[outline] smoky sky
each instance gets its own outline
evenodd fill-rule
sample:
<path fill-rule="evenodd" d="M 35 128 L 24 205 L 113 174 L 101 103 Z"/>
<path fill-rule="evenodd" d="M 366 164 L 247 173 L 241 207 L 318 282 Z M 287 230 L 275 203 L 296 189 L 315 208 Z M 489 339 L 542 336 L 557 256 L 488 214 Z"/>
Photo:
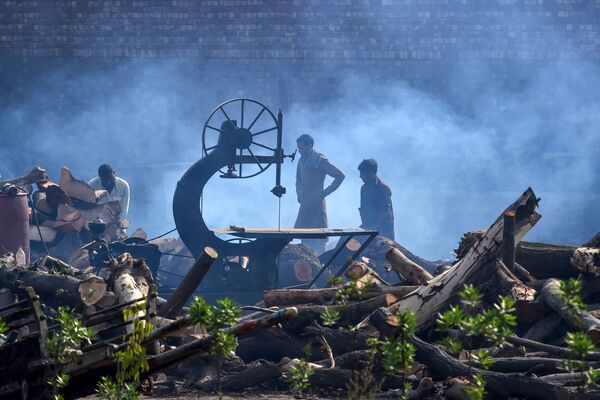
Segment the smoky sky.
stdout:
<path fill-rule="evenodd" d="M 229 98 L 246 97 L 265 102 L 274 113 L 284 105 L 284 145 L 287 155 L 294 149 L 296 136 L 310 132 L 315 138 L 315 147 L 346 173 L 346 181 L 328 199 L 330 227 L 356 227 L 361 223 L 358 212 L 360 187 L 357 166 L 363 158 L 375 158 L 379 164 L 379 175 L 392 189 L 397 241 L 418 255 L 430 259 L 451 258 L 462 232 L 487 228 L 500 212 L 530 185 L 541 199 L 540 210 L 543 218 L 525 239 L 579 245 L 598 231 L 600 219 L 598 185 L 600 134 L 600 68 L 597 61 L 573 50 L 572 38 L 553 30 L 543 37 L 559 52 L 566 48 L 574 54 L 568 60 L 532 62 L 513 58 L 503 63 L 503 70 L 519 79 L 498 78 L 498 62 L 446 60 L 432 79 L 438 82 L 437 89 L 412 83 L 400 73 L 372 73 L 368 67 L 338 69 L 334 64 L 321 63 L 310 66 L 332 87 L 327 96 L 315 99 L 314 85 L 293 84 L 283 105 L 276 84 L 269 88 L 255 82 L 245 68 L 232 66 L 207 75 L 193 69 L 198 60 L 127 60 L 105 67 L 83 68 L 72 62 L 42 71 L 5 104 L 0 112 L 4 151 L 0 165 L 5 173 L 24 173 L 33 163 L 45 166 L 56 181 L 61 165 L 68 165 L 77 178 L 92 179 L 99 164 L 112 163 L 118 175 L 129 181 L 132 189 L 130 215 L 132 228 L 143 227 L 153 237 L 174 227 L 170 202 L 178 179 L 202 154 L 202 127 L 214 107 Z M 224 180 L 215 176 L 206 187 L 203 208 L 209 226 L 275 227 L 279 224 L 277 199 L 269 191 L 274 185 L 274 166 L 261 175 L 247 180 Z M 288 191 L 281 201 L 281 226 L 293 226 L 297 209 L 294 187 L 296 163 L 285 160 L 282 180 Z M 481 41 L 500 39 L 495 31 L 483 32 L 463 28 L 460 41 L 451 45 L 456 55 L 477 50 Z M 263 67 L 278 81 L 294 78 L 296 69 L 280 64 Z M 525 42 L 508 37 L 509 51 L 535 51 L 535 41 Z M 539 18 L 523 13 L 521 18 L 501 22 L 518 26 L 542 24 Z M 373 40 L 401 40 L 402 31 L 378 31 Z M 424 19 L 422 43 L 433 40 Z M 318 33 L 302 32 L 309 43 Z M 357 44 L 357 51 L 366 51 Z"/>

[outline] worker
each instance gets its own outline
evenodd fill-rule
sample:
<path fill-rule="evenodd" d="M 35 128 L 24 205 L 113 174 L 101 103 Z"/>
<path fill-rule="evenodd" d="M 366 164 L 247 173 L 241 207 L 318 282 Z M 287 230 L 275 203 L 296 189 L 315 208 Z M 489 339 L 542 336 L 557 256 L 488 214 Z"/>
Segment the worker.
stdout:
<path fill-rule="evenodd" d="M 118 201 L 120 205 L 121 211 L 119 217 L 120 221 L 127 219 L 128 209 L 129 209 L 130 191 L 129 184 L 124 179 L 117 177 L 115 172 L 111 166 L 107 164 L 103 164 L 98 169 L 98 176 L 89 181 L 89 186 L 96 190 L 107 190 L 107 196 L 102 196 L 98 201 L 100 204 L 112 201 Z"/>
<path fill-rule="evenodd" d="M 394 222 L 394 218 L 391 197 L 392 192 L 388 185 L 377 176 L 378 167 L 377 162 L 373 159 L 365 159 L 359 164 L 358 169 L 360 173 L 360 177 L 364 184 L 361 186 L 361 195 L 359 212 L 361 217 L 361 228 L 366 229 L 378 230 L 380 235 L 395 241 Z"/>
<path fill-rule="evenodd" d="M 327 210 L 325 198 L 336 190 L 341 184 L 345 177 L 344 173 L 329 162 L 327 158 L 314 149 L 314 138 L 308 134 L 304 134 L 297 138 L 297 147 L 301 156 L 297 165 L 296 184 L 297 201 L 300 205 L 294 228 L 328 228 Z M 327 239 L 320 239 L 302 240 L 302 243 L 314 249 L 318 254 L 322 254 L 325 250 Z M 332 176 L 333 181 L 328 187 L 323 189 L 326 175 Z"/>

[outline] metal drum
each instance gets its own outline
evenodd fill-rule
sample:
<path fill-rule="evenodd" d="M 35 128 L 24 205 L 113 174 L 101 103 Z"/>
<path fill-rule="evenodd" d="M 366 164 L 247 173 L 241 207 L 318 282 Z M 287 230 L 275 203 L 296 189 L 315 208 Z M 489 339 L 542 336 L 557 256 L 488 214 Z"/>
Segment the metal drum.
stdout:
<path fill-rule="evenodd" d="M 27 266 L 29 263 L 30 254 L 29 235 L 29 213 L 27 197 L 26 193 L 21 193 L 14 196 L 4 194 L 0 194 L 0 255 L 9 252 L 16 253 L 20 246 L 25 253 Z"/>

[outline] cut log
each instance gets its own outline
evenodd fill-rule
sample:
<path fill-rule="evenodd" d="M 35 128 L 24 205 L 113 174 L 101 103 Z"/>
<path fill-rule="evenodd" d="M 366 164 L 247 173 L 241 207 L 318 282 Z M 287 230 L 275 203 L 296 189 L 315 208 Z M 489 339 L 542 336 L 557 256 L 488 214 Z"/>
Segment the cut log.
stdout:
<path fill-rule="evenodd" d="M 310 303 L 321 304 L 328 302 L 334 299 L 339 289 L 335 287 L 333 288 L 311 289 L 278 289 L 266 291 L 263 293 L 265 304 L 269 307 L 274 306 L 291 305 L 306 304 Z M 377 285 L 370 288 L 365 294 L 365 299 L 373 298 L 382 295 L 390 293 L 399 298 L 403 297 L 417 288 L 417 286 L 383 286 Z"/>
<path fill-rule="evenodd" d="M 192 386 L 207 392 L 212 392 L 219 389 L 226 391 L 230 391 L 234 392 L 243 390 L 277 378 L 281 376 L 281 372 L 278 366 L 274 363 L 266 361 L 256 366 L 252 366 L 245 368 L 241 371 L 223 376 L 219 382 L 218 378 L 211 379 L 198 382 Z"/>
<path fill-rule="evenodd" d="M 570 310 L 565 302 L 561 298 L 561 292 L 558 279 L 548 279 L 543 286 L 541 293 L 541 297 L 546 304 L 560 315 L 563 320 L 570 326 L 575 329 L 579 329 L 583 328 L 591 339 L 596 343 L 600 338 L 600 320 L 595 317 L 586 311 L 575 314 Z"/>
<path fill-rule="evenodd" d="M 158 316 L 169 318 L 173 318 L 177 315 L 201 282 L 213 263 L 218 257 L 218 253 L 212 248 L 207 246 L 201 255 L 195 263 L 179 286 L 167 301 L 167 303 L 163 304 L 158 311 Z"/>
<path fill-rule="evenodd" d="M 63 166 L 60 173 L 59 184 L 63 191 L 72 198 L 88 203 L 95 204 L 96 202 L 96 195 L 94 190 L 87 183 L 74 178 L 69 168 L 65 166 Z"/>
<path fill-rule="evenodd" d="M 319 335 L 324 337 L 332 349 L 334 354 L 341 354 L 368 349 L 368 340 L 374 338 L 375 336 L 362 331 L 356 330 L 351 331 L 346 329 L 336 329 L 320 326 L 316 322 L 303 329 L 306 334 L 315 336 Z"/>
<path fill-rule="evenodd" d="M 93 276 L 89 278 L 80 282 L 78 289 L 82 300 L 85 305 L 90 306 L 95 304 L 102 299 L 107 290 L 107 286 L 106 282 L 102 279 L 96 276 Z"/>
<path fill-rule="evenodd" d="M 498 260 L 495 265 L 495 273 L 492 278 L 496 284 L 491 287 L 499 289 L 497 295 L 507 295 L 515 301 L 515 312 L 519 323 L 531 324 L 539 319 L 544 307 L 542 304 L 534 303 L 536 295 L 536 291 L 532 288 L 524 284 L 504 265 L 503 261 Z"/>
<path fill-rule="evenodd" d="M 487 383 L 486 388 L 493 391 L 503 397 L 514 396 L 525 396 L 529 398 L 563 400 L 569 399 L 569 394 L 566 389 L 556 385 L 536 379 L 517 374 L 505 374 L 477 369 L 465 365 L 447 354 L 437 346 L 425 342 L 420 339 L 415 337 L 412 341 L 416 348 L 416 359 L 434 371 L 442 378 L 461 376 L 472 376 L 477 373 L 481 374 Z"/>
<path fill-rule="evenodd" d="M 484 235 L 469 251 L 466 256 L 446 272 L 431 279 L 427 285 L 423 286 L 406 296 L 390 308 L 393 313 L 398 308 L 414 310 L 417 320 L 416 331 L 421 331 L 429 326 L 435 319 L 438 313 L 446 307 L 452 298 L 456 294 L 479 273 L 482 266 L 499 256 L 503 227 L 503 215 L 501 214 Z M 507 211 L 516 211 L 515 242 L 516 244 L 541 217 L 535 210 L 538 201 L 533 191 L 529 188 L 521 197 L 508 207 Z"/>
<path fill-rule="evenodd" d="M 390 263 L 393 270 L 403 277 L 410 283 L 416 285 L 423 285 L 433 278 L 433 276 L 423 268 L 410 260 L 397 248 L 392 248 L 386 253 L 385 257 Z"/>
<path fill-rule="evenodd" d="M 559 356 L 565 358 L 574 358 L 577 356 L 569 349 L 557 346 L 550 345 L 531 340 L 526 339 L 516 336 L 509 336 L 506 340 L 510 343 L 554 355 Z M 590 352 L 586 358 L 586 360 L 593 361 L 600 361 L 600 352 Z"/>
<path fill-rule="evenodd" d="M 576 249 L 571 257 L 571 263 L 575 269 L 580 272 L 585 273 L 592 274 L 596 276 L 600 276 L 600 248 L 582 247 Z"/>
<path fill-rule="evenodd" d="M 360 261 L 351 265 L 346 272 L 345 276 L 353 280 L 356 280 L 359 287 L 363 287 L 366 283 L 374 283 L 388 285 L 388 284 L 376 271 L 369 267 L 366 263 Z"/>
<path fill-rule="evenodd" d="M 210 349 L 213 344 L 216 336 L 212 334 L 204 338 L 198 339 L 156 356 L 150 357 L 148 361 L 150 369 L 147 374 L 152 374 L 170 367 L 175 364 L 191 358 Z M 224 329 L 226 332 L 238 337 L 267 328 L 294 317 L 297 313 L 297 309 L 293 307 L 280 310 L 274 313 L 256 320 L 248 321 L 231 328 Z"/>
<path fill-rule="evenodd" d="M 504 373 L 515 373 L 519 372 L 524 373 L 534 373 L 537 375 L 565 372 L 564 365 L 564 359 L 560 358 L 526 357 L 501 357 L 497 358 L 492 358 L 493 363 L 488 369 L 492 371 Z M 588 362 L 585 366 L 586 369 L 590 367 L 597 367 L 598 362 Z M 479 366 L 475 361 L 466 361 L 465 364 L 475 366 Z"/>
<path fill-rule="evenodd" d="M 35 166 L 27 175 L 21 177 L 4 180 L 0 181 L 0 186 L 9 183 L 15 185 L 21 186 L 25 186 L 37 183 L 48 181 L 48 176 L 46 170 L 39 166 Z"/>
<path fill-rule="evenodd" d="M 557 313 L 551 312 L 543 317 L 538 321 L 527 331 L 523 337 L 530 340 L 541 342 L 547 337 L 552 334 L 562 321 L 561 317 Z"/>
<path fill-rule="evenodd" d="M 274 362 L 278 362 L 285 357 L 295 358 L 305 356 L 303 351 L 307 341 L 292 335 L 281 329 L 276 327 L 271 327 L 245 336 L 239 339 L 239 343 L 236 349 L 236 355 L 240 357 L 244 362 L 249 363 L 258 359 L 262 359 Z M 315 357 L 320 357 L 316 353 Z"/>
<path fill-rule="evenodd" d="M 570 260 L 573 253 L 577 248 L 573 246 L 522 241 L 516 245 L 515 261 L 537 279 L 557 278 L 562 279 L 576 276 L 577 272 L 572 266 Z M 459 244 L 459 247 L 455 251 L 459 260 L 463 258 L 471 247 L 483 236 L 484 231 L 473 231 L 464 234 Z"/>
<path fill-rule="evenodd" d="M 576 248 L 572 246 L 529 242 L 522 242 L 517 246 L 516 257 L 516 262 L 528 270 L 532 275 L 538 279 L 545 279 L 552 278 L 563 279 L 577 276 L 577 272 L 572 266 L 570 260 L 572 255 Z"/>
<path fill-rule="evenodd" d="M 335 310 L 340 313 L 340 317 L 334 326 L 345 327 L 359 323 L 373 311 L 380 307 L 387 307 L 397 301 L 397 297 L 391 294 L 386 294 L 371 299 L 350 303 L 346 305 L 337 305 L 328 307 Z M 298 334 L 302 332 L 306 326 L 310 325 L 313 321 L 317 321 L 322 324 L 321 315 L 325 310 L 326 307 L 321 305 L 298 306 L 298 316 L 283 325 L 286 330 Z"/>

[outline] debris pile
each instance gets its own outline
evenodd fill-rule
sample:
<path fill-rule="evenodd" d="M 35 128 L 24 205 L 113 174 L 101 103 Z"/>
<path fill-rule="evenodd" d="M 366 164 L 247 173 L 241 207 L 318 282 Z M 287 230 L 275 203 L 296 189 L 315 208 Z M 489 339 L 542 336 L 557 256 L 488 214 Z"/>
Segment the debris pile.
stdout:
<path fill-rule="evenodd" d="M 345 271 L 344 280 L 330 280 L 329 286 L 314 289 L 288 288 L 265 291 L 262 303 L 244 306 L 238 322 L 215 331 L 207 322 L 197 326 L 198 305 L 185 306 L 219 254 L 208 246 L 197 260 L 185 260 L 178 273 L 186 277 L 166 301 L 158 296 L 154 274 L 143 259 L 125 253 L 109 261 L 103 274 L 94 274 L 90 268 L 79 269 L 48 255 L 27 266 L 18 265 L 14 254 L 6 254 L 0 261 L 0 316 L 8 328 L 0 351 L 5 359 L 15 359 L 13 366 L 4 365 L 0 383 L 0 398 L 13 398 L 19 395 L 51 396 L 47 382 L 58 369 L 72 378 L 60 391 L 67 399 L 91 394 L 103 376 L 116 376 L 118 367 L 117 353 L 131 347 L 141 320 L 148 324 L 139 339 L 148 368 L 140 373 L 141 387 L 148 392 L 175 393 L 184 390 L 237 392 L 247 389 L 309 391 L 353 398 L 396 397 L 403 395 L 411 399 L 448 398 L 457 399 L 482 398 L 484 392 L 491 396 L 546 399 L 597 398 L 600 392 L 595 385 L 600 354 L 593 346 L 600 338 L 600 251 L 596 237 L 581 247 L 532 243 L 520 241 L 541 217 L 535 209 L 539 200 L 529 188 L 485 231 L 465 233 L 456 251 L 457 259 L 452 265 L 428 262 L 382 237 Z M 44 343 L 57 335 L 60 305 L 68 305 L 96 335 L 59 363 Z M 319 259 L 300 249 L 288 248 L 280 268 L 307 282 Z M 156 243 L 163 251 L 181 255 L 187 250 L 174 240 L 166 238 Z M 238 338 L 235 352 L 217 352 L 225 333 Z M 139 303 L 144 304 L 127 313 L 122 312 Z M 70 199 L 75 191 L 63 190 Z"/>

